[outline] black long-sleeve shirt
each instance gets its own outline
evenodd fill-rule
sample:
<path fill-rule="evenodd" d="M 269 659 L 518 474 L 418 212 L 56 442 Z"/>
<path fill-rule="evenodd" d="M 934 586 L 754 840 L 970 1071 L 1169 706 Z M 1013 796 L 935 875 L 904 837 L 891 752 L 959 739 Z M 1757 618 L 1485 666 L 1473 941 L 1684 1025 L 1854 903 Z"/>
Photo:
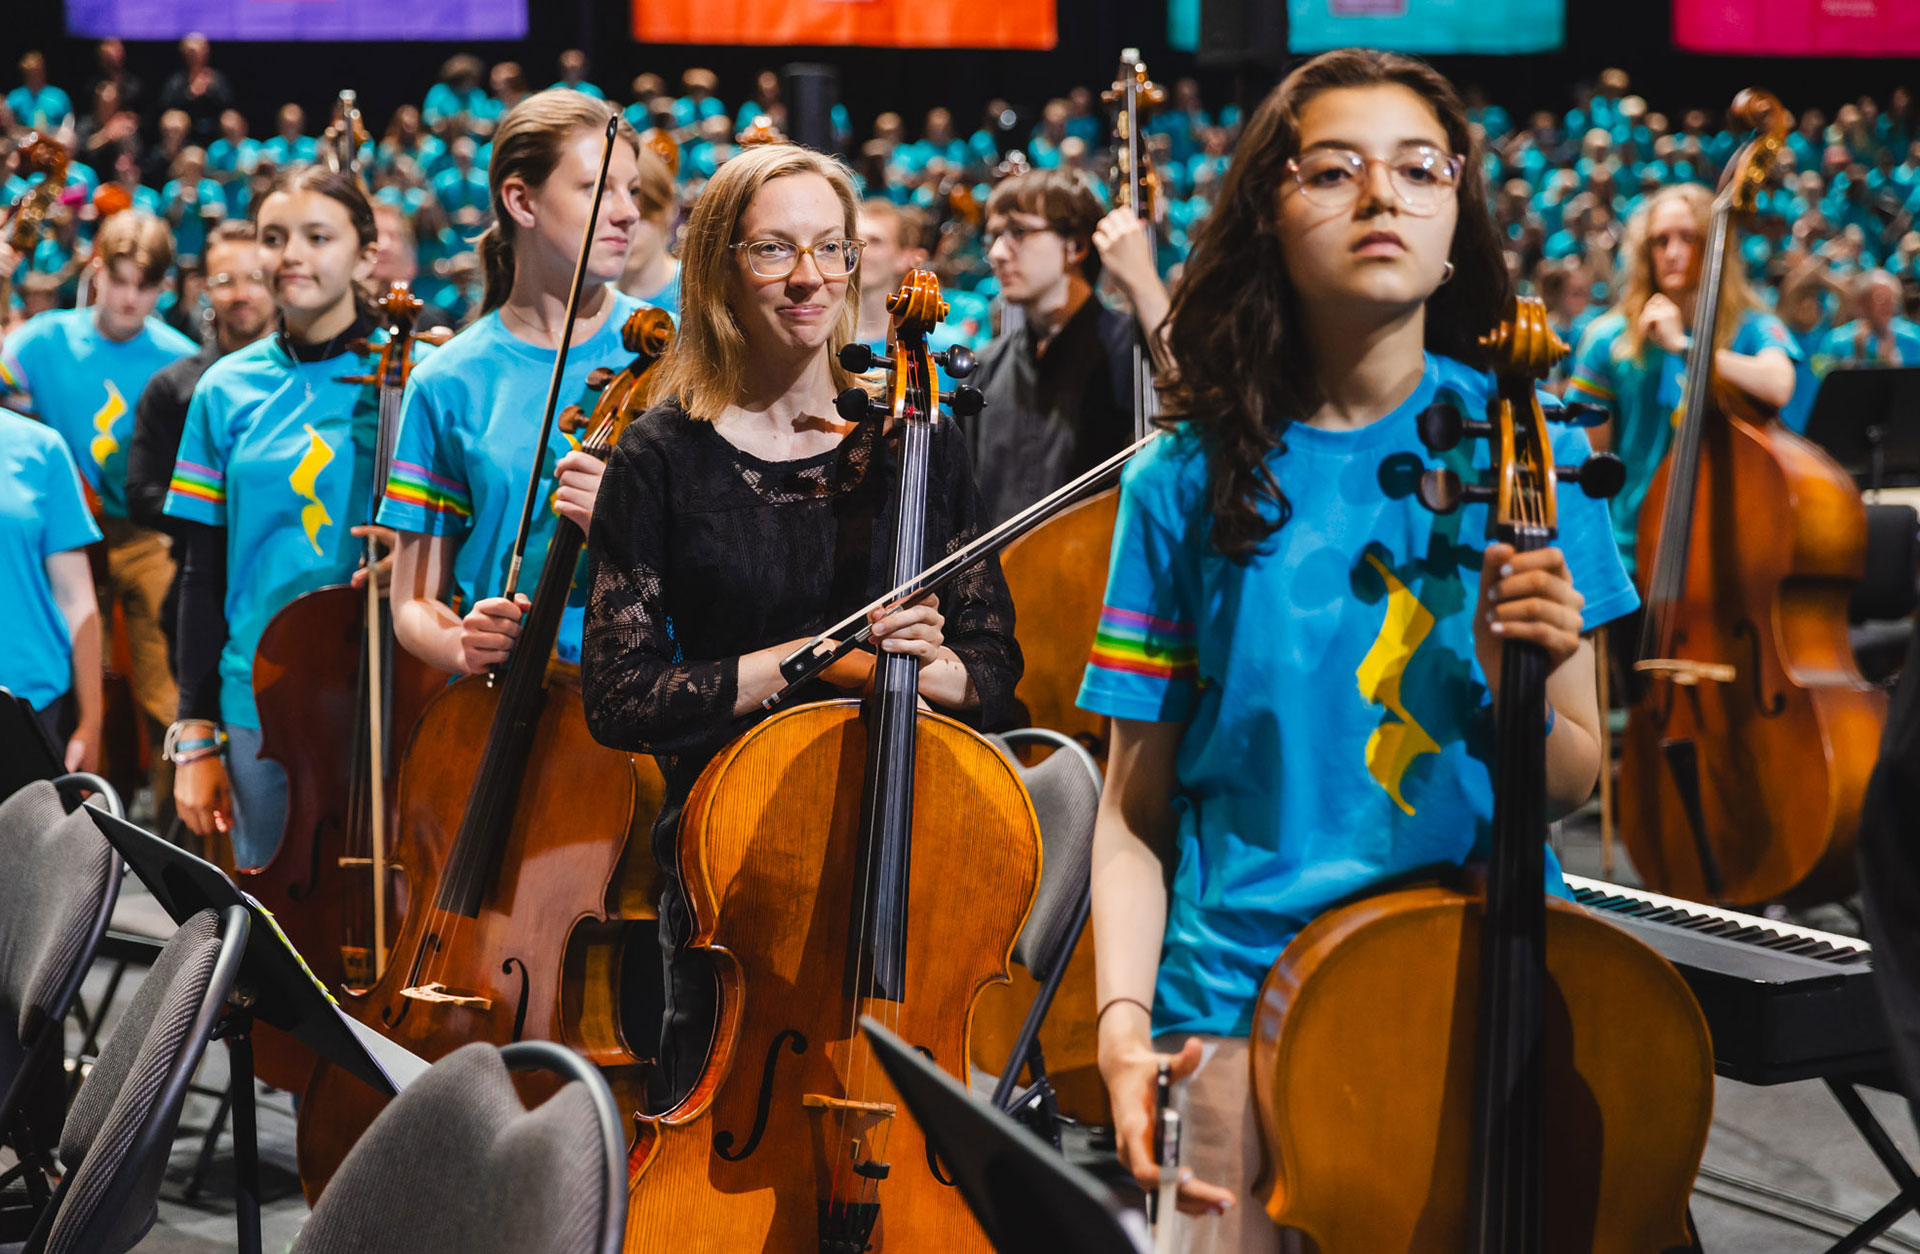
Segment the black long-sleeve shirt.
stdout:
<path fill-rule="evenodd" d="M 758 719 L 733 714 L 741 655 L 822 631 L 893 586 L 890 568 L 898 493 L 897 440 L 883 439 L 877 422 L 865 422 L 828 454 L 771 464 L 734 447 L 709 424 L 666 404 L 633 421 L 612 454 L 597 501 L 589 541 L 591 594 L 583 640 L 582 678 L 586 717 L 594 737 L 609 746 L 661 756 L 672 814 L 712 754 Z M 941 595 L 946 644 L 966 667 L 982 704 L 961 717 L 978 726 L 997 729 L 1019 721 L 1014 690 L 1022 672 L 1011 599 L 996 558 L 987 559 Z M 978 536 L 980 508 L 961 435 L 942 419 L 932 439 L 925 565 Z M 843 695 L 821 683 L 811 699 Z"/>

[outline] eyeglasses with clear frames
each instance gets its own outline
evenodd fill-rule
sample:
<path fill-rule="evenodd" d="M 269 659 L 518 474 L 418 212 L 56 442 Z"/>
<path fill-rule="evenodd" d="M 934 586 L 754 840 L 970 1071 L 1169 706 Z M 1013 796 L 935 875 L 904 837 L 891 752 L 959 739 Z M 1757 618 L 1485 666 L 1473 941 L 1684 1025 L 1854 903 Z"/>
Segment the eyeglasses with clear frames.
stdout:
<path fill-rule="evenodd" d="M 243 274 L 223 272 L 217 272 L 207 277 L 207 288 L 214 290 L 223 290 L 245 281 L 264 286 L 267 281 L 264 271 L 257 269 Z"/>
<path fill-rule="evenodd" d="M 1405 146 L 1389 158 L 1368 157 L 1346 148 L 1316 148 L 1288 161 L 1287 167 L 1302 196 L 1310 203 L 1326 209 L 1350 209 L 1359 199 L 1372 164 L 1379 163 L 1388 166 L 1390 184 L 1403 209 L 1417 216 L 1430 216 L 1438 212 L 1450 192 L 1458 185 L 1464 160 L 1425 143 Z"/>
<path fill-rule="evenodd" d="M 830 239 L 808 246 L 799 245 L 787 240 L 763 238 L 732 244 L 731 249 L 745 251 L 750 269 L 756 276 L 768 279 L 785 279 L 796 269 L 802 256 L 811 255 L 820 274 L 827 278 L 841 278 L 850 275 L 857 266 L 863 246 L 862 242 L 854 239 Z"/>

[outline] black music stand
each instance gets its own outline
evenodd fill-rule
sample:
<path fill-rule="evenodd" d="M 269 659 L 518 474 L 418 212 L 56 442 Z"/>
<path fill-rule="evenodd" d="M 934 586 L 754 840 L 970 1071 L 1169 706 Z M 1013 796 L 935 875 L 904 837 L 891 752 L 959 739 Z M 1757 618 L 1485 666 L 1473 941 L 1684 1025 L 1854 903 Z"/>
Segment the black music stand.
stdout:
<path fill-rule="evenodd" d="M 60 747 L 52 741 L 33 706 L 25 699 L 0 686 L 0 799 L 12 796 L 20 788 L 36 780 L 54 779 L 65 772 Z"/>
<path fill-rule="evenodd" d="M 1836 368 L 1820 383 L 1804 434 L 1823 448 L 1865 489 L 1920 484 L 1920 367 Z"/>
<path fill-rule="evenodd" d="M 1003 1254 L 1145 1254 L 1149 1248 L 1143 1215 L 1127 1207 L 1092 1175 L 1073 1166 L 1001 1112 L 973 1099 L 961 1085 L 869 1016 L 860 1021 L 876 1055 L 997 1251 Z"/>
<path fill-rule="evenodd" d="M 228 1044 L 236 1184 L 236 1216 L 239 1254 L 260 1254 L 259 1180 L 251 1028 L 256 1018 L 288 1032 L 319 1055 L 387 1095 L 393 1094 L 428 1068 L 429 1063 L 346 1016 L 278 927 L 271 913 L 214 865 L 134 825 L 89 806 L 89 816 L 173 920 L 180 924 L 207 907 L 222 912 L 238 905 L 248 911 L 253 923 L 228 1011 L 213 1035 Z"/>

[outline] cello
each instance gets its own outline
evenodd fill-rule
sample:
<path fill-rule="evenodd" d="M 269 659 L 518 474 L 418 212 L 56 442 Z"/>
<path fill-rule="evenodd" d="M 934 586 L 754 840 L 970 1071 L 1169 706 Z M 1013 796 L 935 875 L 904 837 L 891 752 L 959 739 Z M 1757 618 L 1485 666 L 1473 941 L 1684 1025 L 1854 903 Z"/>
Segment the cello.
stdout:
<path fill-rule="evenodd" d="M 1093 645 L 1106 584 L 1120 491 L 1113 487 L 1071 507 L 1006 550 L 1002 569 L 1020 615 L 1018 637 L 1027 667 L 1017 691 L 1035 726 L 1062 731 L 1081 741 L 1104 765 L 1108 733 L 1106 719 L 1078 708 L 1077 693 Z M 1062 1114 L 1085 1124 L 1107 1125 L 1112 1110 L 1098 1068 L 1092 929 L 1085 929 L 1075 947 L 1039 1037 Z M 1116 81 L 1102 96 L 1114 109 L 1114 188 L 1117 205 L 1131 207 L 1151 224 L 1160 184 L 1145 147 L 1144 122 L 1165 99 L 1165 90 L 1151 81 L 1136 49 L 1124 50 Z M 1012 986 L 994 988 L 982 999 L 975 1062 L 993 1074 L 1003 1070 L 1027 1011 L 1041 987 L 1024 968 L 1014 974 Z M 1138 334 L 1132 346 L 1135 441 L 1150 435 L 1157 410 L 1152 358 Z"/>
<path fill-rule="evenodd" d="M 277 612 L 260 636 L 253 673 L 263 757 L 280 761 L 288 780 L 288 816 L 276 853 L 263 867 L 234 869 L 234 878 L 272 912 L 320 981 L 345 995 L 370 986 L 385 967 L 390 923 L 404 907 L 387 866 L 387 837 L 395 816 L 392 790 L 408 735 L 446 677 L 395 644 L 379 581 L 369 578 L 362 589 L 339 585 L 305 593 Z M 415 336 L 415 321 L 423 306 L 404 283 L 394 283 L 379 304 L 389 331 L 373 374 L 354 381 L 378 386 L 379 420 L 373 459 L 374 501 L 367 518 L 376 514 L 416 339 L 443 343 L 445 331 Z M 266 1084 L 292 1093 L 303 1090 L 316 1058 L 310 1049 L 264 1022 L 255 1035 L 256 1072 Z M 368 540 L 367 569 L 378 559 Z"/>
<path fill-rule="evenodd" d="M 1876 761 L 1887 700 L 1857 670 L 1848 635 L 1848 600 L 1865 564 L 1866 526 L 1862 497 L 1834 460 L 1713 374 L 1713 352 L 1694 352 L 1688 361 L 1684 409 L 1669 457 L 1654 476 L 1641 514 L 1637 548 L 1640 570 L 1649 572 L 1636 671 L 1640 689 L 1630 707 L 1617 791 L 1621 830 L 1636 869 L 1648 887 L 1671 895 L 1750 906 L 1774 900 L 1813 904 L 1844 898 L 1858 882 L 1853 846 L 1869 772 Z M 1713 344 L 1724 268 L 1740 264 L 1732 237 L 1732 220 L 1748 215 L 1789 130 L 1790 118 L 1772 95 L 1749 89 L 1736 98 L 1731 112 L 1759 133 L 1736 157 L 1714 205 L 1692 328 L 1695 345 Z"/>
<path fill-rule="evenodd" d="M 40 173 L 42 180 L 22 194 L 12 205 L 13 213 L 7 229 L 7 242 L 21 266 L 27 265 L 38 244 L 40 232 L 48 215 L 64 193 L 70 159 L 66 147 L 51 136 L 41 136 L 36 132 L 25 135 L 16 146 L 17 176 L 24 180 L 29 174 Z M 0 277 L 0 311 L 10 308 L 12 275 Z"/>
<path fill-rule="evenodd" d="M 1010 762 L 971 728 L 919 706 L 917 662 L 907 654 L 881 652 L 867 701 L 833 700 L 779 711 L 723 748 L 696 780 L 682 814 L 677 844 L 693 922 L 692 949 L 706 952 L 718 977 L 719 1019 L 706 1066 L 688 1096 L 670 1112 L 642 1119 L 632 1148 L 626 1249 L 629 1253 L 736 1254 L 986 1251 L 991 1248 L 877 1063 L 858 1024 L 869 1013 L 949 1070 L 965 1073 L 970 1011 L 983 986 L 1005 978 L 1011 947 L 1028 913 L 1038 879 L 1041 848 L 1032 806 Z M 891 563 L 897 582 L 906 580 L 943 541 L 924 534 L 929 452 L 941 397 L 925 337 L 945 309 L 933 274 L 914 270 L 887 303 L 893 316 L 891 404 L 886 406 L 902 476 Z M 853 391 L 849 408 L 865 411 L 873 401 Z"/>
<path fill-rule="evenodd" d="M 1506 641 L 1496 711 L 1491 861 L 1477 884 L 1403 887 L 1324 912 L 1294 937 L 1268 975 L 1255 1006 L 1251 1039 L 1253 1094 L 1267 1161 L 1255 1191 L 1275 1223 L 1305 1232 L 1325 1254 L 1398 1250 L 1437 1254 L 1539 1254 L 1540 1250 L 1639 1254 L 1688 1245 L 1687 1204 L 1710 1124 L 1714 1066 L 1704 1017 L 1683 979 L 1661 956 L 1610 922 L 1544 893 L 1547 656 L 1537 645 Z M 1421 415 L 1421 440 L 1438 454 L 1473 436 L 1491 444 L 1491 484 L 1465 484 L 1453 469 L 1427 470 L 1418 484 L 1421 502 L 1439 513 L 1484 502 L 1494 537 L 1524 552 L 1551 544 L 1556 524 L 1555 482 L 1574 479 L 1593 497 L 1619 489 L 1622 464 L 1603 453 L 1574 468 L 1556 469 L 1534 385 L 1565 352 L 1538 301 L 1523 300 L 1486 342 L 1505 362 L 1485 421 L 1469 421 L 1443 403 Z M 1393 1028 L 1383 1031 L 1382 1007 L 1392 1007 Z"/>
<path fill-rule="evenodd" d="M 622 1025 L 621 992 L 629 947 L 639 947 L 638 969 L 649 967 L 655 877 L 644 843 L 629 839 L 655 815 L 665 788 L 653 763 L 597 745 L 587 732 L 576 673 L 549 663 L 585 539 L 579 526 L 564 516 L 557 521 L 516 646 L 497 675 L 464 677 L 439 692 L 420 718 L 401 769 L 395 864 L 409 882 L 407 912 L 386 973 L 346 1007 L 363 1023 L 430 1061 L 472 1041 L 557 1040 L 602 1066 L 619 1101 L 637 1109 L 643 1099 L 643 1062 Z M 359 1080 L 324 1062 L 314 1069 L 300 1113 L 297 1148 L 303 1188 L 314 1199 L 387 1100 Z M 642 308 L 622 328 L 635 361 L 603 385 L 580 450 L 603 459 L 649 397 L 643 380 L 672 336 L 666 313 Z M 608 121 L 597 190 L 583 236 L 508 581 L 517 581 L 545 459 L 618 118 Z M 577 426 L 580 412 L 571 406 L 561 421 Z"/>

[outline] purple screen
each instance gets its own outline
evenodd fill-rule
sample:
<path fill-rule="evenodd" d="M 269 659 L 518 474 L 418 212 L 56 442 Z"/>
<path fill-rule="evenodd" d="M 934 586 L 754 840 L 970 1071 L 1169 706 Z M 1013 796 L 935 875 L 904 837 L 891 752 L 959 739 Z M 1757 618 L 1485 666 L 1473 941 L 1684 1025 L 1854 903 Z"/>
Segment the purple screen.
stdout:
<path fill-rule="evenodd" d="M 67 29 L 74 36 L 169 40 L 197 31 L 214 40 L 472 40 L 525 38 L 529 26 L 526 0 L 306 0 L 66 0 Z"/>

